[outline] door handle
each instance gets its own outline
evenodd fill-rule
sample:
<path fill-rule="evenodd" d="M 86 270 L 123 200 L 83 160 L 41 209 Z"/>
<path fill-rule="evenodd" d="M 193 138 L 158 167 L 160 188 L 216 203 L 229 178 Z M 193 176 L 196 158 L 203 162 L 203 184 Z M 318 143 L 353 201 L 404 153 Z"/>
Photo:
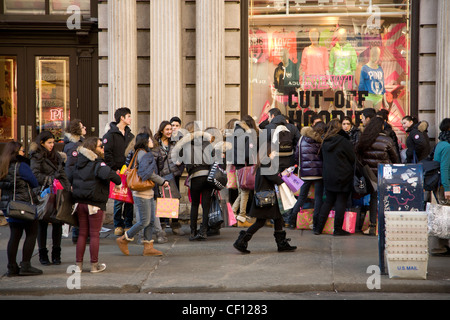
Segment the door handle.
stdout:
<path fill-rule="evenodd" d="M 28 125 L 27 140 L 29 145 L 32 141 L 33 131 L 33 127 L 30 125 Z"/>
<path fill-rule="evenodd" d="M 20 128 L 20 143 L 23 145 L 25 137 L 25 125 L 21 125 Z"/>

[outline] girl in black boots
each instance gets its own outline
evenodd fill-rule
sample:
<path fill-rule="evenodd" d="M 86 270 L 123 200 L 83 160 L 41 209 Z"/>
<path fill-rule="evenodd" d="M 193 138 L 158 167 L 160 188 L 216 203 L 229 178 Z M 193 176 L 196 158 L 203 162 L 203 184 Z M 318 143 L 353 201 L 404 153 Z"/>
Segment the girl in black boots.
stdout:
<path fill-rule="evenodd" d="M 291 240 L 286 238 L 286 233 L 283 229 L 284 221 L 280 212 L 276 198 L 274 205 L 269 207 L 259 207 L 256 203 L 256 197 L 259 191 L 275 191 L 275 185 L 280 185 L 284 183 L 278 172 L 278 166 L 275 161 L 274 163 L 275 153 L 271 151 L 269 146 L 263 156 L 261 156 L 261 150 L 258 158 L 258 162 L 256 166 L 255 189 L 255 194 L 250 211 L 248 215 L 257 219 L 256 222 L 245 231 L 241 231 L 238 238 L 235 242 L 233 246 L 239 251 L 247 254 L 251 252 L 247 250 L 248 242 L 258 230 L 264 226 L 267 219 L 272 219 L 274 222 L 274 236 L 279 252 L 288 251 L 293 251 L 298 248 L 294 246 L 290 246 L 289 241 Z"/>

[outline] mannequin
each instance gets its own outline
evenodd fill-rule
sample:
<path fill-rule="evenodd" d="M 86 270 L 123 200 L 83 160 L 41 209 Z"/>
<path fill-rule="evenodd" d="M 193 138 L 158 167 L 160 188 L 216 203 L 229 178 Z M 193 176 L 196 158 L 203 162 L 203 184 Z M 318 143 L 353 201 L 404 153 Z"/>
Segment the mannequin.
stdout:
<path fill-rule="evenodd" d="M 347 29 L 342 28 L 337 31 L 337 37 L 338 41 L 335 46 L 330 52 L 329 65 L 330 74 L 338 76 L 343 76 L 354 75 L 356 69 L 357 63 L 357 56 L 356 51 L 347 40 Z"/>
<path fill-rule="evenodd" d="M 385 89 L 384 72 L 379 63 L 381 52 L 380 47 L 373 47 L 370 51 L 370 55 L 369 62 L 361 68 L 361 73 L 359 87 L 359 91 L 366 91 L 370 94 L 366 99 L 366 107 L 373 107 L 378 111 L 381 107 L 386 92 Z M 368 104 L 374 104 L 371 106 Z"/>
<path fill-rule="evenodd" d="M 305 89 L 305 79 L 307 79 L 307 76 L 323 76 L 327 75 L 328 83 L 331 87 L 331 83 L 329 79 L 329 60 L 328 53 L 326 48 L 319 45 L 319 41 L 320 33 L 317 28 L 312 28 L 309 33 L 309 37 L 311 42 L 310 46 L 304 49 L 302 57 L 302 61 L 301 65 L 303 82 L 302 85 Z"/>

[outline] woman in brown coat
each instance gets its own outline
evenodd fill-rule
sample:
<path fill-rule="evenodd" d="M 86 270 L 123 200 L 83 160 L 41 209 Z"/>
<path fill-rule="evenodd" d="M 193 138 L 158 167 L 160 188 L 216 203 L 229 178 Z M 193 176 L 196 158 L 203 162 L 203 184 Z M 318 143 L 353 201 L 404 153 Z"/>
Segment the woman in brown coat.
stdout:
<path fill-rule="evenodd" d="M 361 136 L 359 142 L 356 147 L 357 158 L 360 160 L 363 166 L 368 165 L 376 177 L 378 175 L 378 164 L 390 164 L 399 163 L 400 160 L 393 140 L 384 133 L 384 120 L 378 117 L 371 119 L 371 120 Z M 368 231 L 368 235 L 375 235 L 377 214 L 377 190 L 373 190 L 370 195 L 370 226 Z"/>

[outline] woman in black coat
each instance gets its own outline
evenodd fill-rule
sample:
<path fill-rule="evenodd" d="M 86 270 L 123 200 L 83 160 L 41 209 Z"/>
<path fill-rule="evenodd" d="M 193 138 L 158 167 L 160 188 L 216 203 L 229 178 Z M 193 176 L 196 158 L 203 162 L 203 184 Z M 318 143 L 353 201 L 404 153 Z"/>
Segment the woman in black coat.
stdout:
<path fill-rule="evenodd" d="M 279 209 L 278 200 L 275 200 L 275 204 L 271 207 L 267 207 L 261 208 L 256 205 L 256 194 L 261 191 L 266 191 L 270 190 L 275 191 L 275 185 L 280 185 L 284 183 L 279 174 L 278 170 L 273 161 L 275 154 L 271 152 L 270 147 L 268 147 L 266 153 L 261 160 L 261 152 L 256 166 L 255 187 L 255 196 L 253 199 L 251 208 L 248 216 L 256 218 L 256 222 L 245 231 L 241 231 L 238 238 L 233 245 L 237 250 L 243 253 L 251 253 L 247 250 L 248 242 L 258 230 L 264 226 L 267 219 L 272 219 L 274 222 L 274 235 L 277 245 L 279 251 L 293 251 L 297 249 L 297 247 L 288 245 L 290 240 L 286 238 L 286 233 L 283 229 L 284 221 Z"/>
<path fill-rule="evenodd" d="M 351 191 L 354 172 L 354 167 L 356 158 L 353 146 L 349 139 L 349 137 L 342 128 L 340 119 L 334 119 L 327 124 L 327 131 L 323 138 L 322 150 L 323 160 L 323 178 L 325 189 L 326 199 L 321 209 L 316 231 L 315 229 L 313 234 L 321 234 L 327 220 L 330 211 L 334 206 L 335 210 L 334 232 L 333 235 L 346 235 L 350 234 L 342 229 L 347 201 L 348 201 Z"/>
<path fill-rule="evenodd" d="M 91 272 L 94 273 L 100 272 L 106 269 L 106 265 L 98 263 L 99 241 L 99 234 L 103 223 L 104 213 L 106 209 L 106 202 L 108 201 L 110 181 L 117 185 L 121 185 L 121 178 L 105 163 L 103 146 L 101 140 L 96 137 L 90 137 L 84 141 L 83 145 L 78 148 L 79 155 L 73 174 L 70 179 L 73 183 L 73 201 L 78 204 L 77 209 L 79 224 L 79 237 L 77 242 L 76 255 L 76 263 L 81 273 L 87 237 L 90 236 Z"/>
<path fill-rule="evenodd" d="M 66 175 L 64 168 L 64 164 L 65 154 L 61 154 L 54 149 L 55 139 L 52 133 L 48 131 L 42 131 L 34 143 L 31 144 L 29 152 L 31 157 L 30 162 L 33 173 L 38 181 L 40 187 L 51 187 L 54 180 L 58 179 L 65 190 L 70 190 L 70 183 Z M 39 221 L 38 235 L 39 257 L 41 264 L 46 265 L 50 264 L 47 247 L 47 237 L 48 221 Z M 52 264 L 61 264 L 61 253 L 62 223 L 56 222 L 52 222 Z"/>

